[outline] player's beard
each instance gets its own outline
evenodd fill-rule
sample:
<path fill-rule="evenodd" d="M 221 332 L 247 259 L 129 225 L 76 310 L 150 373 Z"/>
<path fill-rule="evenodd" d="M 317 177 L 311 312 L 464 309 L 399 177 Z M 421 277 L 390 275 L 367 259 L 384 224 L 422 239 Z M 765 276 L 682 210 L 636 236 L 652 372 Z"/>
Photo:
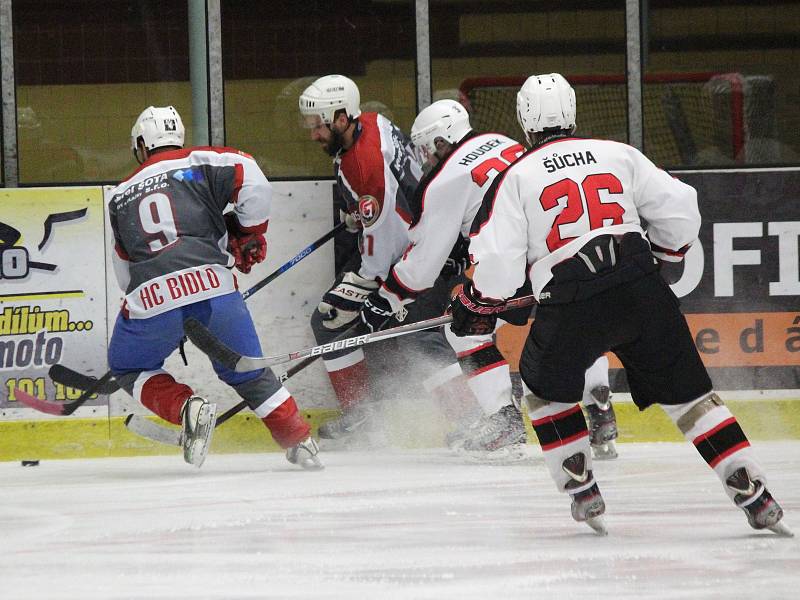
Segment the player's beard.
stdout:
<path fill-rule="evenodd" d="M 324 145 L 324 149 L 330 157 L 335 157 L 343 147 L 344 140 L 343 139 L 343 134 L 332 128 L 329 128 L 331 135 L 330 141 Z"/>

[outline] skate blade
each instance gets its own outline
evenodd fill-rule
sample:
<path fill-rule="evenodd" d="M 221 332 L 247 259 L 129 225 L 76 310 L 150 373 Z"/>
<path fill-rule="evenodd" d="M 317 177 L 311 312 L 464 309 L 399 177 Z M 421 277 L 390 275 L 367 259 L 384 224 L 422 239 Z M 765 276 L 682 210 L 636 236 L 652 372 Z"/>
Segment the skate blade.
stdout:
<path fill-rule="evenodd" d="M 794 534 L 786 525 L 779 521 L 779 522 L 766 528 L 780 536 L 790 538 L 794 537 Z"/>
<path fill-rule="evenodd" d="M 206 422 L 202 426 L 209 431 L 208 435 L 204 437 L 194 441 L 190 448 L 186 462 L 193 465 L 199 469 L 203 464 L 209 450 L 217 419 L 217 405 L 209 403 L 202 407 L 198 420 Z"/>
<path fill-rule="evenodd" d="M 479 464 L 494 464 L 499 465 L 525 462 L 533 458 L 532 452 L 526 444 L 514 444 L 505 447 L 490 451 L 486 450 L 468 450 L 463 448 L 455 449 L 450 449 L 458 456 L 460 456 L 471 462 Z"/>
<path fill-rule="evenodd" d="M 585 522 L 600 536 L 607 536 L 608 532 L 606 527 L 602 516 L 593 517 L 587 518 Z"/>
<path fill-rule="evenodd" d="M 616 446 L 614 441 L 609 441 L 600 445 L 592 445 L 592 449 L 595 460 L 615 460 L 618 456 Z"/>

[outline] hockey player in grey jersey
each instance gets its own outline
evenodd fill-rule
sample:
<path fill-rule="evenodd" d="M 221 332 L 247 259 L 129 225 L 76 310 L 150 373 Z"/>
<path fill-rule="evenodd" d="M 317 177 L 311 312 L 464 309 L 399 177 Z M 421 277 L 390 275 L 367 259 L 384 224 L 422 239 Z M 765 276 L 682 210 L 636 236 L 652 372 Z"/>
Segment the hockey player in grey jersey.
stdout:
<path fill-rule="evenodd" d="M 574 137 L 576 110 L 574 91 L 564 77 L 557 73 L 529 77 L 517 95 L 518 121 L 533 148 L 495 180 L 472 226 L 470 247 L 476 264 L 473 279 L 453 301 L 453 333 L 464 336 L 491 327 L 497 313 L 491 309 L 513 294 L 527 276 L 540 305 L 521 356 L 520 373 L 531 392 L 527 406 L 547 467 L 559 491 L 570 494 L 572 516 L 604 535 L 605 504 L 593 473 L 588 430 L 579 405 L 585 369 L 602 354 L 613 350 L 625 367 L 633 400 L 641 410 L 658 403 L 720 479 L 727 495 L 744 511 L 751 527 L 792 535 L 781 521 L 784 513 L 767 488 L 766 475 L 735 417 L 715 392 L 675 295 L 658 272 L 659 260 L 679 262 L 698 235 L 701 221 L 695 189 L 659 169 L 636 148 L 613 141 Z"/>
<path fill-rule="evenodd" d="M 207 326 L 221 341 L 242 354 L 261 355 L 260 345 L 250 315 L 237 288 L 233 267 L 246 273 L 266 256 L 266 234 L 270 210 L 271 186 L 251 156 L 232 148 L 216 147 L 183 148 L 185 127 L 173 106 L 145 108 L 134 124 L 131 135 L 132 150 L 141 167 L 112 191 L 108 207 L 114 238 L 113 266 L 125 299 L 115 325 L 109 348 L 109 365 L 116 379 L 135 399 L 158 416 L 181 427 L 185 462 L 201 467 L 207 453 L 216 420 L 216 405 L 197 395 L 190 386 L 178 382 L 162 368 L 165 359 L 178 347 L 184 335 L 183 321 L 191 316 Z M 242 397 L 270 431 L 276 442 L 286 450 L 287 460 L 307 469 L 323 468 L 310 429 L 297 408 L 294 398 L 269 369 L 239 374 L 213 362 L 216 374 Z M 234 209 L 223 216 L 223 211 L 232 204 Z"/>

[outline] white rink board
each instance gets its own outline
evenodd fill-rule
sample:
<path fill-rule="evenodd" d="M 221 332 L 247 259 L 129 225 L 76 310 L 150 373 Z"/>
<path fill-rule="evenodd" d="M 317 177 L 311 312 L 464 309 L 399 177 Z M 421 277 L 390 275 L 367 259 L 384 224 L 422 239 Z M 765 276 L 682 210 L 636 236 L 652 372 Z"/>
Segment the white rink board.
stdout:
<path fill-rule="evenodd" d="M 0 596 L 3 600 L 220 599 L 294 599 L 467 600 L 555 598 L 593 600 L 795 598 L 800 582 L 800 538 L 787 539 L 750 529 L 742 512 L 731 505 L 720 484 L 689 444 L 622 444 L 619 461 L 594 464 L 606 501 L 609 536 L 601 539 L 569 517 L 569 499 L 557 493 L 535 449 L 527 462 L 508 466 L 474 464 L 443 450 L 325 453 L 326 471 L 316 473 L 297 471 L 279 455 L 211 455 L 200 472 L 182 462 L 179 456 L 92 460 L 44 461 L 39 467 L 23 468 L 17 463 L 0 463 L 0 557 Z M 770 477 L 770 487 L 787 512 L 785 522 L 800 533 L 800 442 L 769 442 L 754 446 Z"/>

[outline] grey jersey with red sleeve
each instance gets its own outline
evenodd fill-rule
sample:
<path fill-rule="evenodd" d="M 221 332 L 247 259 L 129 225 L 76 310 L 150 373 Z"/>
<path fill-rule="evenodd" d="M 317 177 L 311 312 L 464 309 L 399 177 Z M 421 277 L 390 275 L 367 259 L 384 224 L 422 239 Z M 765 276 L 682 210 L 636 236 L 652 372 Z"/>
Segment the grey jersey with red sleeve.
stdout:
<path fill-rule="evenodd" d="M 146 318 L 180 306 L 231 292 L 237 288 L 230 268 L 234 262 L 227 250 L 228 237 L 222 212 L 231 203 L 242 230 L 262 233 L 266 231 L 271 201 L 271 188 L 265 176 L 251 156 L 231 148 L 203 147 L 156 153 L 132 175 L 113 190 L 108 205 L 109 215 L 114 237 L 115 270 L 121 287 L 126 293 L 126 309 L 131 318 Z"/>

